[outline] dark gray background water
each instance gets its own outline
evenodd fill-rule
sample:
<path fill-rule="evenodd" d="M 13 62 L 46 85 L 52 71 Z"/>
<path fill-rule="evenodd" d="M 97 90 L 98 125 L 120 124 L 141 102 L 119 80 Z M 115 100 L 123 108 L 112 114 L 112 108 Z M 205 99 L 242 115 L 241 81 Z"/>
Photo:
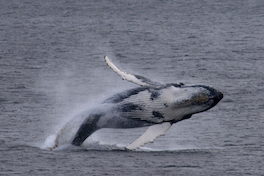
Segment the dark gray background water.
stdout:
<path fill-rule="evenodd" d="M 212 0 L 140 1 L 67 1 L 1 0 L 0 5 L 0 151 L 0 175 L 264 175 L 263 167 L 264 147 L 264 105 L 263 100 L 264 72 L 264 0 Z M 72 117 L 99 101 L 113 94 L 137 86 L 122 80 L 107 67 L 103 59 L 105 53 L 123 70 L 142 75 L 163 83 L 175 82 L 210 85 L 222 91 L 225 97 L 218 105 L 209 111 L 195 115 L 190 119 L 173 125 L 163 137 L 135 152 L 116 150 L 117 146 L 123 146 L 131 142 L 143 133 L 145 129 L 119 130 L 101 130 L 90 138 L 94 139 L 87 143 L 85 148 L 69 148 L 53 151 L 43 149 L 45 139 L 58 131 L 62 124 Z"/>

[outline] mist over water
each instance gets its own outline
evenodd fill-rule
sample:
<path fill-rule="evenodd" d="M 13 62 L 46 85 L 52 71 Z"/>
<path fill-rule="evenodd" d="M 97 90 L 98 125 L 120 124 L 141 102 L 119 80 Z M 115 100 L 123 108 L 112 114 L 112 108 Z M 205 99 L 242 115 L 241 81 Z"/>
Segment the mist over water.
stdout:
<path fill-rule="evenodd" d="M 2 0 L 0 4 L 0 84 L 0 150 L 1 154 L 0 165 L 0 175 L 176 175 L 263 175 L 264 94 L 263 89 L 264 84 L 263 69 L 264 33 L 263 28 L 264 22 L 263 1 L 257 1 L 157 1 L 89 1 L 85 2 L 65 1 L 10 1 Z M 115 94 L 138 86 L 124 81 L 106 65 L 103 58 L 107 54 L 117 66 L 126 72 L 142 75 L 154 81 L 165 83 L 201 84 L 211 86 L 223 92 L 224 98 L 217 106 L 203 113 L 195 114 L 192 118 L 175 124 L 162 136 L 134 152 L 124 150 L 125 146 L 139 137 L 147 128 L 129 129 L 103 129 L 96 132 L 85 141 L 82 147 L 76 147 L 66 144 L 56 150 L 46 150 L 45 146 L 52 144 L 54 136 L 67 122 L 71 121 L 72 129 L 77 128 L 82 119 L 79 115 L 96 107 L 107 98 Z M 65 141 L 69 140 L 73 132 L 65 133 Z"/>

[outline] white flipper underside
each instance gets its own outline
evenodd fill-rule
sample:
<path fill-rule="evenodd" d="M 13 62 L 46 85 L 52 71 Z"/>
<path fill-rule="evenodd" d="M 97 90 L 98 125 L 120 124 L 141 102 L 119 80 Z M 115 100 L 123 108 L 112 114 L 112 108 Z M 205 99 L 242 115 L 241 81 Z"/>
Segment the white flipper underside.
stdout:
<path fill-rule="evenodd" d="M 135 75 L 128 73 L 127 73 L 124 71 L 123 71 L 113 64 L 111 60 L 107 57 L 109 56 L 106 56 L 104 57 L 106 62 L 111 69 L 115 72 L 122 77 L 122 79 L 126 80 L 130 82 L 132 82 L 141 86 L 156 87 L 162 86 L 160 85 L 162 84 L 155 82 L 153 82 L 147 78 L 144 77 L 139 75 Z"/>
<path fill-rule="evenodd" d="M 165 134 L 166 131 L 171 127 L 171 123 L 169 122 L 165 122 L 161 124 L 157 124 L 149 127 L 145 133 L 143 134 L 136 140 L 132 143 L 125 147 L 127 148 L 125 149 L 134 150 L 150 142 L 152 142 L 158 137 Z"/>

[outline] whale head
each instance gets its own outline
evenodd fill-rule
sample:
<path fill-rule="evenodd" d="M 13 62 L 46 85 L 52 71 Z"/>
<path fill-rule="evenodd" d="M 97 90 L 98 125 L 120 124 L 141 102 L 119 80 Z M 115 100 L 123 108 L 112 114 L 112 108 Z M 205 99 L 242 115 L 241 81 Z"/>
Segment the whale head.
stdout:
<path fill-rule="evenodd" d="M 167 88 L 168 89 L 164 91 L 164 97 L 163 98 L 167 100 L 166 105 L 168 106 L 168 110 L 167 113 L 169 114 L 168 117 L 174 117 L 175 120 L 179 120 L 182 118 L 187 118 L 191 116 L 193 114 L 201 112 L 208 110 L 213 107 L 223 98 L 223 94 L 219 91 L 211 87 L 207 86 L 199 85 L 189 86 L 181 85 L 180 87 L 178 86 L 171 86 Z M 174 119 L 170 119 L 168 120 L 172 120 Z"/>

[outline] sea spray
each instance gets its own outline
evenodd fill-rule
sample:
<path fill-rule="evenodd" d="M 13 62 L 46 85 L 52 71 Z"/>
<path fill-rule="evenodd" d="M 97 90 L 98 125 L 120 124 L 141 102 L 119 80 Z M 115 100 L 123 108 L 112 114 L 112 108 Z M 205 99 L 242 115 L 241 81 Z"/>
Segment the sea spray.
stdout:
<path fill-rule="evenodd" d="M 97 98 L 93 97 L 90 97 L 90 99 L 89 103 L 74 105 L 73 108 L 72 112 L 70 113 L 60 120 L 61 125 L 57 125 L 56 127 L 57 129 L 55 133 L 49 135 L 46 139 L 43 146 L 40 148 L 47 149 L 54 149 L 62 145 L 65 145 L 70 144 L 83 121 L 87 118 L 92 111 L 101 107 L 102 106 L 101 102 L 102 102 L 108 97 L 114 93 L 115 93 L 119 90 L 113 90 L 115 91 L 110 91 L 102 93 L 102 94 L 97 96 Z M 117 89 L 125 89 L 120 87 Z"/>
<path fill-rule="evenodd" d="M 60 128 L 59 129 L 56 134 L 53 134 L 49 136 L 48 137 L 45 141 L 44 146 L 48 149 L 54 149 L 62 145 L 70 144 L 74 136 L 82 122 L 88 117 L 91 111 L 91 107 L 87 110 L 82 112 L 77 115 L 73 116 L 71 119 L 67 118 L 66 117 L 67 121 L 65 123 L 65 119 L 61 121 L 64 121 L 64 125 Z"/>

